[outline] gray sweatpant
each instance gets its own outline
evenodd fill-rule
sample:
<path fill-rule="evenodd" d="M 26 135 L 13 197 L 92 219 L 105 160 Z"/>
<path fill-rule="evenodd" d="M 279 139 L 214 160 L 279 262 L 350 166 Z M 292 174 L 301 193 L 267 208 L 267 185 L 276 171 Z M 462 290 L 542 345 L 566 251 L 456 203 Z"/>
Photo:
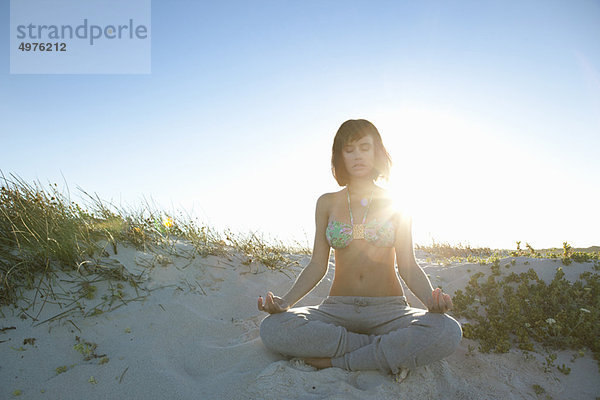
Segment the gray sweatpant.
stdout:
<path fill-rule="evenodd" d="M 447 314 L 431 313 L 421 309 L 408 307 L 404 296 L 384 297 L 368 297 L 328 296 L 320 305 L 316 306 L 292 308 L 286 312 L 268 315 L 262 322 L 260 328 L 260 335 L 265 346 L 276 352 L 295 357 L 331 357 L 333 366 L 350 370 L 379 370 L 396 374 L 402 368 L 412 369 L 441 359 L 453 353 L 462 338 L 462 331 L 458 322 Z"/>

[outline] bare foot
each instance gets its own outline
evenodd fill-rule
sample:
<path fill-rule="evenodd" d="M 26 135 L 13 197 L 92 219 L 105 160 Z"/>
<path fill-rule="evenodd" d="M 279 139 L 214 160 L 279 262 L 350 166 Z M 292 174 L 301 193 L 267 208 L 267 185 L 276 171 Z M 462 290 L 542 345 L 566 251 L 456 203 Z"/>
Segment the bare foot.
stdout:
<path fill-rule="evenodd" d="M 396 382 L 399 383 L 400 383 L 406 379 L 410 371 L 409 369 L 404 368 L 400 368 L 399 372 L 394 376 Z"/>
<path fill-rule="evenodd" d="M 305 363 L 314 367 L 318 369 L 320 369 L 332 367 L 331 360 L 330 358 L 308 358 L 304 359 Z"/>

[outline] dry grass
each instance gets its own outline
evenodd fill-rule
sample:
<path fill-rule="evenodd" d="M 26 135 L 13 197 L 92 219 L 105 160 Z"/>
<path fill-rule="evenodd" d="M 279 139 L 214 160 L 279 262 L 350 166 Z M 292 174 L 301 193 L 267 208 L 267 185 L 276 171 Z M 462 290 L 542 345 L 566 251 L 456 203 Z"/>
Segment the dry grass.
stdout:
<path fill-rule="evenodd" d="M 213 255 L 239 258 L 243 264 L 260 263 L 272 269 L 281 270 L 295 263 L 296 255 L 309 253 L 308 249 L 267 239 L 256 233 L 238 234 L 228 231 L 221 233 L 182 214 L 174 216 L 147 204 L 138 209 L 124 210 L 81 189 L 84 199 L 83 206 L 71 200 L 69 196 L 59 192 L 57 183 L 45 188 L 38 183 L 29 184 L 13 174 L 7 177 L 0 173 L 0 305 L 14 304 L 20 299 L 34 304 L 40 298 L 59 300 L 55 292 L 57 270 L 69 274 L 71 282 L 81 285 L 81 297 L 90 296 L 90 282 L 105 280 L 113 287 L 117 282 L 124 281 L 137 289 L 142 280 L 142 276 L 134 276 L 115 260 L 107 260 L 106 245 L 116 255 L 118 244 L 157 254 L 177 254 L 176 243 L 183 241 L 193 246 L 193 253 L 190 257 L 198 255 L 202 257 Z M 32 289 L 36 290 L 33 298 L 24 298 L 24 292 Z"/>

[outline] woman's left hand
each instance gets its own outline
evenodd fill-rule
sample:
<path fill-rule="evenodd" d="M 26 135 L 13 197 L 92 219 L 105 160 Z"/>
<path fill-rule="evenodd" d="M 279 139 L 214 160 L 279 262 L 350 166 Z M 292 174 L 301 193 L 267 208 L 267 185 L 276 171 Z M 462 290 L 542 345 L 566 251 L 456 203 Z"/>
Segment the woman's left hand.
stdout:
<path fill-rule="evenodd" d="M 453 305 L 452 301 L 449 295 L 442 292 L 441 288 L 437 288 L 432 291 L 432 297 L 428 300 L 426 305 L 430 312 L 439 313 L 443 313 L 452 309 Z"/>

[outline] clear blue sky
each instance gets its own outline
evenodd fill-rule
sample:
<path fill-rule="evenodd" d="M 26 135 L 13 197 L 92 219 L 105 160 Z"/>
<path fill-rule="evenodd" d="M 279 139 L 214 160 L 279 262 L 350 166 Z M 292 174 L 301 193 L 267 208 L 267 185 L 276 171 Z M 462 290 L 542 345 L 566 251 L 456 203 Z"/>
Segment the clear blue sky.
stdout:
<path fill-rule="evenodd" d="M 77 186 L 123 206 L 138 207 L 146 197 L 168 210 L 186 210 L 219 229 L 258 230 L 279 237 L 313 243 L 315 199 L 324 192 L 338 190 L 329 168 L 331 142 L 339 125 L 348 118 L 368 118 L 378 127 L 394 161 L 394 176 L 389 185 L 413 212 L 415 241 L 424 244 L 431 240 L 514 249 L 516 239 L 540 247 L 561 246 L 564 239 L 576 246 L 600 245 L 600 156 L 600 1 L 238 1 L 234 2 L 152 1 L 152 72 L 148 75 L 9 75 L 8 29 L 3 29 L 0 44 L 0 120 L 1 150 L 0 169 L 5 174 L 14 173 L 28 181 L 67 183 L 74 194 Z M 0 20 L 9 25 L 9 2 L 1 2 Z"/>

